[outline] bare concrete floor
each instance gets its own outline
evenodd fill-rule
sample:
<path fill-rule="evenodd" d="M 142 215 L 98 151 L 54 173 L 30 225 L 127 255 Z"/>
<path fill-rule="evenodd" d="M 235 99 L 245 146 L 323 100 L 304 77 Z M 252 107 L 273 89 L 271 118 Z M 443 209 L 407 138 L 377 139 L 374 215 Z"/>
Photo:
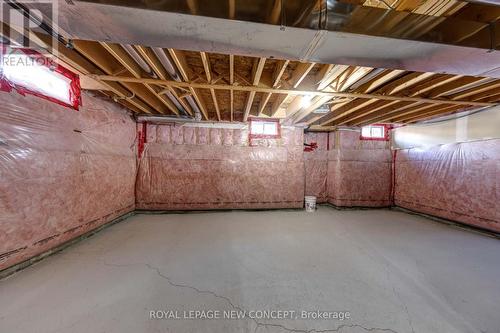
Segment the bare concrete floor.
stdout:
<path fill-rule="evenodd" d="M 403 213 L 385 210 L 339 211 L 321 206 L 315 214 L 296 211 L 230 212 L 164 215 L 137 215 L 0 282 L 0 333 L 33 332 L 323 332 L 500 332 L 500 241 Z M 184 318 L 184 311 L 199 310 L 198 316 L 224 315 L 224 311 L 235 310 L 245 311 L 246 319 L 150 319 L 150 311 L 163 310 Z M 349 311 L 351 319 L 301 319 L 302 311 Z M 280 310 L 297 311 L 293 318 L 277 319 L 260 318 L 259 310 Z"/>

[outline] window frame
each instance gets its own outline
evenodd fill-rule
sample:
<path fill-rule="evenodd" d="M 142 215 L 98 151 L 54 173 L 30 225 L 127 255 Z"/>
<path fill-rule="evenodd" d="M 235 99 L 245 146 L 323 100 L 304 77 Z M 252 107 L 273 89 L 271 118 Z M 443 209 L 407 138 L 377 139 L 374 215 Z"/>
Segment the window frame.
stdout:
<path fill-rule="evenodd" d="M 280 139 L 281 137 L 281 125 L 279 119 L 273 118 L 267 118 L 251 117 L 253 118 L 249 118 L 249 139 Z M 276 123 L 277 134 L 270 135 L 268 134 L 252 134 L 252 123 Z"/>
<path fill-rule="evenodd" d="M 33 58 L 35 62 L 51 69 L 53 72 L 65 77 L 70 80 L 69 91 L 70 103 L 68 103 L 52 96 L 48 96 L 36 90 L 36 87 L 28 87 L 10 82 L 5 76 L 0 76 L 0 91 L 12 92 L 13 89 L 20 94 L 23 95 L 29 94 L 78 111 L 80 106 L 82 105 L 81 98 L 81 91 L 79 75 L 62 66 L 44 55 L 34 50 L 26 48 L 17 48 L 13 49 L 4 44 L 0 44 L 0 51 L 2 57 L 7 54 L 7 49 L 18 51 L 18 54 Z"/>
<path fill-rule="evenodd" d="M 372 124 L 370 125 L 362 126 L 361 129 L 360 136 L 360 140 L 379 141 L 389 141 L 389 129 L 390 129 L 389 125 L 385 124 Z M 384 135 L 384 136 L 380 138 L 376 137 L 369 137 L 363 136 L 362 132 L 362 128 L 364 127 L 383 127 Z"/>

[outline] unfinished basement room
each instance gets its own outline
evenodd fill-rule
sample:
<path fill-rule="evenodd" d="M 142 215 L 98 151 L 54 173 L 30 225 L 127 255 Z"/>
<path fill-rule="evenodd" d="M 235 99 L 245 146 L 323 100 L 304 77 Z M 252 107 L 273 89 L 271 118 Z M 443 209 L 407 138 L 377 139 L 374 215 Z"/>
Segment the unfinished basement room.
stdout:
<path fill-rule="evenodd" d="M 0 0 L 0 333 L 429 333 L 500 333 L 500 0 Z"/>

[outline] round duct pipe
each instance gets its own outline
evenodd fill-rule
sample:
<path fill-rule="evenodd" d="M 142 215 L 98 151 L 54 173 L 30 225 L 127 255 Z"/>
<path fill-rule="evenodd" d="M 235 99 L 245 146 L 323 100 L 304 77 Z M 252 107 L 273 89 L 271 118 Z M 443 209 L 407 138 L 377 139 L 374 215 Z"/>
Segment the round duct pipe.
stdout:
<path fill-rule="evenodd" d="M 465 0 L 466 2 L 479 4 L 490 5 L 500 6 L 500 0 Z"/>

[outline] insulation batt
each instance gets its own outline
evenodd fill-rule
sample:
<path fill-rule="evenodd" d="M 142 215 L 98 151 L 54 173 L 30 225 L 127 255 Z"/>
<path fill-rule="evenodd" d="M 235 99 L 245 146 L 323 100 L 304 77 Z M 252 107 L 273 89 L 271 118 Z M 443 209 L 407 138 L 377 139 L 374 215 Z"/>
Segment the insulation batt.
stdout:
<path fill-rule="evenodd" d="M 360 131 L 341 130 L 336 133 L 335 147 L 328 152 L 328 176 L 327 180 L 328 202 L 336 206 L 383 207 L 391 205 L 391 177 L 392 158 L 388 141 L 360 140 Z"/>
<path fill-rule="evenodd" d="M 396 152 L 395 191 L 395 204 L 399 206 L 420 212 L 500 232 L 500 139 L 450 144 L 425 148 L 417 148 L 400 150 Z"/>
<path fill-rule="evenodd" d="M 324 203 L 328 201 L 327 186 L 328 162 L 328 155 L 327 146 L 328 134 L 323 132 L 319 133 L 309 132 L 304 135 L 305 143 L 317 142 L 318 148 L 311 152 L 304 152 L 305 174 L 305 183 L 306 181 L 305 195 L 310 196 L 316 196 L 317 203 Z M 333 139 L 335 135 L 331 135 L 331 139 Z M 332 143 L 330 143 L 330 147 L 333 147 Z"/>
<path fill-rule="evenodd" d="M 135 209 L 134 184 L 136 170 L 135 149 L 135 123 L 127 112 L 117 105 L 83 93 L 82 109 L 76 111 L 33 96 L 23 96 L 16 93 L 0 92 L 0 270 L 50 249 Z"/>
<path fill-rule="evenodd" d="M 136 195 L 137 209 L 185 210 L 207 209 L 260 208 L 303 208 L 304 188 L 303 141 L 303 133 L 302 129 L 282 128 L 282 138 L 253 140 L 251 146 L 248 140 L 248 129 L 236 129 L 211 128 L 148 124 L 147 129 L 148 136 L 143 156 L 139 163 Z"/>

